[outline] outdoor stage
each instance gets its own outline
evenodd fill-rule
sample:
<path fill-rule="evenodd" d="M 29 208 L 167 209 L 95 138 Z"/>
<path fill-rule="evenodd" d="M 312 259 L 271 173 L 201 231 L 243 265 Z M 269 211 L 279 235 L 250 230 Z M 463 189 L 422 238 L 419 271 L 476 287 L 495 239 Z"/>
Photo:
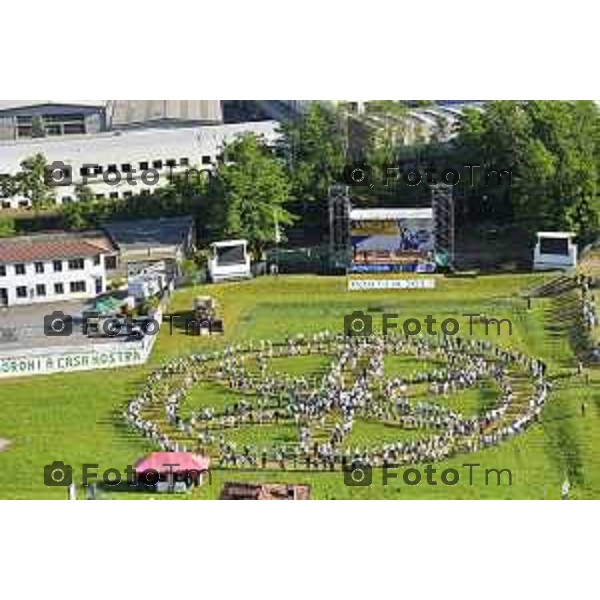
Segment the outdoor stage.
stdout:
<path fill-rule="evenodd" d="M 329 248 L 332 266 L 339 271 L 347 273 L 432 273 L 441 268 L 452 268 L 454 260 L 454 210 L 451 187 L 440 185 L 431 187 L 429 206 L 360 208 L 351 205 L 348 186 L 335 185 L 329 189 Z"/>

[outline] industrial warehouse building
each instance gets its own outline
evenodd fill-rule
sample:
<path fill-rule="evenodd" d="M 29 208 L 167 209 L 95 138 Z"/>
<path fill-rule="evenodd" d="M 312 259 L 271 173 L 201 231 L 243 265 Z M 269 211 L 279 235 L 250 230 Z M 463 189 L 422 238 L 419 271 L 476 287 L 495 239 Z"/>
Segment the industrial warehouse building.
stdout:
<path fill-rule="evenodd" d="M 274 121 L 259 121 L 223 124 L 220 103 L 216 101 L 109 101 L 105 103 L 78 101 L 74 104 L 48 102 L 25 106 L 17 101 L 2 101 L 0 105 L 0 176 L 17 174 L 24 160 L 41 153 L 49 166 L 57 165 L 60 170 L 54 190 L 55 201 L 59 204 L 76 200 L 75 187 L 78 183 L 88 185 L 98 198 L 117 199 L 150 192 L 168 183 L 171 175 L 189 171 L 191 177 L 206 175 L 214 169 L 225 145 L 243 133 L 254 133 L 272 145 L 278 138 L 278 123 Z M 0 197 L 0 208 L 16 208 L 29 206 L 29 199 L 23 196 Z M 46 130 L 43 137 L 35 137 L 34 122 L 40 128 L 40 120 Z"/>
<path fill-rule="evenodd" d="M 36 137 L 48 137 L 89 134 L 138 127 L 222 124 L 223 114 L 220 101 L 208 100 L 94 100 L 59 101 L 0 100 L 0 141 L 11 141 Z"/>

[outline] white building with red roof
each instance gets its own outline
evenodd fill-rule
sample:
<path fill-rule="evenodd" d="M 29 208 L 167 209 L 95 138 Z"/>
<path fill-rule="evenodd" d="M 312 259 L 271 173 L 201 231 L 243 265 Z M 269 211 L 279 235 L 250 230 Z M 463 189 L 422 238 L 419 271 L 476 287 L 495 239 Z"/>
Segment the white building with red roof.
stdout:
<path fill-rule="evenodd" d="M 106 291 L 106 271 L 107 263 L 114 263 L 116 250 L 110 239 L 102 232 L 91 231 L 83 233 L 46 233 L 0 239 L 0 306 L 14 306 L 45 302 L 57 302 L 69 300 L 94 298 Z"/>

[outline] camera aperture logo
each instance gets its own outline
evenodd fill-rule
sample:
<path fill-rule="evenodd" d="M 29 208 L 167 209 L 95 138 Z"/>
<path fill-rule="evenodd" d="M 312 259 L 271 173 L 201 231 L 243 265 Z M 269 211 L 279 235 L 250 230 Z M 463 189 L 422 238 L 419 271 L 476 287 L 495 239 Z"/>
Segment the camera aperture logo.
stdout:
<path fill-rule="evenodd" d="M 43 320 L 44 334 L 48 337 L 67 337 L 71 335 L 73 331 L 73 320 L 72 316 L 66 314 L 61 311 L 55 311 L 49 315 L 45 315 Z"/>
<path fill-rule="evenodd" d="M 54 461 L 53 463 L 44 466 L 44 482 L 47 487 L 57 487 L 70 486 L 73 480 L 72 475 L 72 465 L 67 465 L 61 461 Z"/>
<path fill-rule="evenodd" d="M 72 174 L 72 167 L 61 161 L 55 161 L 44 167 L 44 182 L 48 187 L 68 186 L 72 185 L 73 181 Z"/>

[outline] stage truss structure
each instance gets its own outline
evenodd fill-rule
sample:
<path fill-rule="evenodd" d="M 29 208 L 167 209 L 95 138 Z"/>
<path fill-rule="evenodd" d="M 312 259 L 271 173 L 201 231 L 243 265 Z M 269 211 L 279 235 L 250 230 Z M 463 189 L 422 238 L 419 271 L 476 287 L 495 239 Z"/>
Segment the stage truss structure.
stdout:
<path fill-rule="evenodd" d="M 329 243 L 330 261 L 331 267 L 335 270 L 343 270 L 347 272 L 351 261 L 350 226 L 350 213 L 351 205 L 349 195 L 349 187 L 346 185 L 338 184 L 330 187 L 328 196 L 329 218 Z"/>
<path fill-rule="evenodd" d="M 329 187 L 329 241 L 330 261 L 333 269 L 342 269 L 347 272 L 350 267 L 352 256 L 350 237 L 350 216 L 351 204 L 348 186 L 339 184 Z M 449 185 L 439 184 L 431 186 L 431 204 L 433 215 L 436 258 L 439 262 L 449 267 L 453 267 L 455 259 L 455 221 L 453 191 L 453 187 Z"/>
<path fill-rule="evenodd" d="M 441 184 L 431 186 L 431 203 L 433 214 L 435 242 L 435 247 L 437 258 L 447 257 L 447 267 L 453 267 L 455 259 L 455 222 L 453 192 L 453 187 L 449 185 Z"/>

